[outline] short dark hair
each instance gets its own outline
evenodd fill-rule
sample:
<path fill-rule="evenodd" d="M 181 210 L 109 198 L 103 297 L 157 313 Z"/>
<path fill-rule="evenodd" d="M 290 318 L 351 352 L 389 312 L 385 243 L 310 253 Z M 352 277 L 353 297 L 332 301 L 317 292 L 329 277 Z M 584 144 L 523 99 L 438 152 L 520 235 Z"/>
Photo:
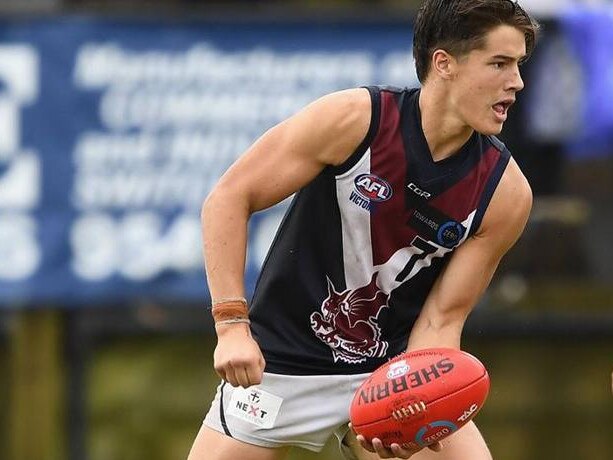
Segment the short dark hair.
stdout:
<path fill-rule="evenodd" d="M 525 34 L 527 56 L 530 55 L 536 43 L 539 26 L 537 22 L 527 14 L 524 10 L 516 1 L 508 0 L 425 0 L 419 10 L 415 19 L 414 32 L 413 51 L 418 79 L 423 84 L 429 72 L 432 55 L 436 49 L 443 49 L 454 56 L 459 57 L 483 46 L 485 35 L 492 29 L 500 25 L 509 25 L 515 27 Z"/>

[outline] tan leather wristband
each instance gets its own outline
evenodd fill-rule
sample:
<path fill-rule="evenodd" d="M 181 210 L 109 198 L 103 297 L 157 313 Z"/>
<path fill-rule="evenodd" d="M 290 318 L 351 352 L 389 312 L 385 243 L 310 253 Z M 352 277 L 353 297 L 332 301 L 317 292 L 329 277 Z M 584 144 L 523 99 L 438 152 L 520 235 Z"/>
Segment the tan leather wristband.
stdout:
<path fill-rule="evenodd" d="M 243 298 L 230 298 L 228 299 L 220 299 L 219 301 L 213 302 L 212 310 L 212 314 L 214 321 L 216 324 L 223 321 L 228 323 L 228 320 L 248 319 L 248 314 L 247 301 Z"/>

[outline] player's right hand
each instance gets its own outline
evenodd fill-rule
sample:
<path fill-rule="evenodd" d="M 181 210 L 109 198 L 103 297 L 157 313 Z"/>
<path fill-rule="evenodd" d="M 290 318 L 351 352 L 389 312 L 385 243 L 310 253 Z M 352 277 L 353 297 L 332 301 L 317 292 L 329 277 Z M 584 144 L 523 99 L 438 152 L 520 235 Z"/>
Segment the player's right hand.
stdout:
<path fill-rule="evenodd" d="M 253 338 L 247 324 L 238 323 L 221 325 L 216 328 L 218 341 L 214 354 L 214 369 L 219 376 L 234 387 L 240 386 L 245 388 L 261 383 L 265 365 L 265 361 L 259 346 Z"/>
<path fill-rule="evenodd" d="M 389 447 L 385 447 L 383 443 L 380 439 L 376 438 L 369 442 L 363 435 L 357 435 L 356 438 L 362 448 L 372 453 L 375 453 L 382 459 L 394 458 L 407 459 L 421 450 L 411 450 L 402 448 L 399 444 L 394 443 Z M 436 452 L 441 452 L 442 446 L 440 442 L 436 442 L 428 446 L 429 449 Z"/>

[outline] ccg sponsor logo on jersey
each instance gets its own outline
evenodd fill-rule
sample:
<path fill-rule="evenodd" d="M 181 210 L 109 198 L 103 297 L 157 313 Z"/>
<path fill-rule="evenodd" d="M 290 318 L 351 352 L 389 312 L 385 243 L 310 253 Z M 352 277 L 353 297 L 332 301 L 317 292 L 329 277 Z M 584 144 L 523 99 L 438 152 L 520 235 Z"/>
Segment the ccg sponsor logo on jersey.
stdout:
<path fill-rule="evenodd" d="M 351 191 L 350 200 L 351 201 L 364 209 L 371 211 L 374 202 L 375 203 L 386 201 L 392 196 L 393 190 L 390 184 L 383 179 L 373 174 L 368 173 L 358 175 L 354 180 L 354 184 L 355 190 Z"/>
<path fill-rule="evenodd" d="M 415 184 L 411 182 L 407 187 L 410 190 L 417 195 L 426 199 L 429 199 L 432 195 L 431 193 L 424 190 L 420 188 Z"/>

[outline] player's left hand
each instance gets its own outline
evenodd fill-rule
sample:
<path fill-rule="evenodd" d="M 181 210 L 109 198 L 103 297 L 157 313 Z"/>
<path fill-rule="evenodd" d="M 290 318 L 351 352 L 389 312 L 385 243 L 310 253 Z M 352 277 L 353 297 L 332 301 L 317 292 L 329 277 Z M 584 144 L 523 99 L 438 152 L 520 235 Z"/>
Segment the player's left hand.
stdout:
<path fill-rule="evenodd" d="M 399 444 L 392 443 L 390 447 L 385 447 L 380 439 L 374 438 L 369 442 L 364 436 L 357 434 L 356 438 L 361 447 L 372 453 L 376 453 L 381 459 L 396 458 L 408 459 L 413 455 L 422 449 L 414 450 L 402 448 Z M 442 449 L 442 445 L 439 441 L 435 443 L 428 446 L 428 448 L 438 453 Z"/>

